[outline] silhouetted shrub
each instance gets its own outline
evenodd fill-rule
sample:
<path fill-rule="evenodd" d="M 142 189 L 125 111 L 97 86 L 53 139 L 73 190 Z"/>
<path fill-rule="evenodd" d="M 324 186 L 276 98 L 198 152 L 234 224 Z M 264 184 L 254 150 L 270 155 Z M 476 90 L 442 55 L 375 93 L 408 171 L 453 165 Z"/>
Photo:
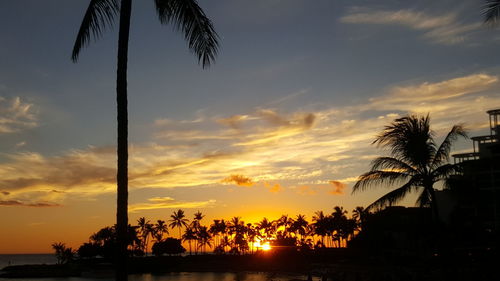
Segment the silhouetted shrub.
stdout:
<path fill-rule="evenodd" d="M 173 238 L 168 238 L 164 240 L 159 242 L 154 243 L 152 247 L 152 253 L 157 256 L 159 256 L 165 254 L 171 255 L 180 254 L 184 253 L 186 250 L 181 244 L 181 240 Z"/>

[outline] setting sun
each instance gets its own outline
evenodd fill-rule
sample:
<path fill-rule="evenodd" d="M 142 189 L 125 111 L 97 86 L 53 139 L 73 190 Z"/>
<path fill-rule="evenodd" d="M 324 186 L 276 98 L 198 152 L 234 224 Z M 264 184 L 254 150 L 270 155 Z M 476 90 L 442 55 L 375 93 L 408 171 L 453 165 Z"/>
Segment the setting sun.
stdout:
<path fill-rule="evenodd" d="M 268 251 L 271 250 L 271 247 L 269 242 L 265 242 L 261 244 L 261 242 L 259 241 L 255 241 L 257 242 L 254 242 L 253 246 L 258 250 Z"/>
<path fill-rule="evenodd" d="M 261 248 L 263 249 L 261 250 L 267 251 L 271 250 L 271 246 L 270 246 L 269 242 L 265 242 L 267 243 L 263 244 Z"/>

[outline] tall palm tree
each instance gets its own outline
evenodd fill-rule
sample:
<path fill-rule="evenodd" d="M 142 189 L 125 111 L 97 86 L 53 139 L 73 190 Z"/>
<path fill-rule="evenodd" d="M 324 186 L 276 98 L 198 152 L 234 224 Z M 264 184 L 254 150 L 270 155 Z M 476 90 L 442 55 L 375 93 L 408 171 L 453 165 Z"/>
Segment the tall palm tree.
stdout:
<path fill-rule="evenodd" d="M 177 227 L 179 231 L 179 239 L 181 239 L 181 228 L 183 227 L 187 227 L 189 220 L 186 218 L 183 210 L 179 209 L 176 213 L 176 210 L 170 217 L 172 218 L 167 222 L 171 223 L 169 225 L 169 227 L 173 228 Z"/>
<path fill-rule="evenodd" d="M 141 241 L 141 250 L 143 250 L 147 255 L 147 238 L 149 235 L 150 222 L 148 219 L 147 221 L 145 217 L 140 217 L 137 221 L 140 233 Z"/>
<path fill-rule="evenodd" d="M 117 143 L 117 228 L 119 251 L 117 268 L 126 268 L 126 243 L 128 219 L 128 119 L 127 96 L 127 67 L 129 34 L 132 4 L 132 0 L 91 0 L 85 14 L 74 45 L 71 59 L 76 62 L 83 47 L 87 46 L 92 38 L 96 39 L 100 37 L 106 26 L 114 23 L 116 17 L 119 16 L 119 29 L 116 91 L 117 95 L 117 122 L 118 126 Z M 174 28 L 182 32 L 190 50 L 195 54 L 203 67 L 209 66 L 214 60 L 217 54 L 218 46 L 218 37 L 210 21 L 195 0 L 155 0 L 155 7 L 161 24 L 173 24 Z M 117 280 L 127 280 L 126 273 L 122 270 L 117 270 Z"/>
<path fill-rule="evenodd" d="M 188 241 L 189 246 L 189 250 L 191 256 L 192 254 L 192 248 L 191 243 L 192 241 L 197 239 L 196 234 L 196 233 L 193 228 L 189 227 L 186 227 L 184 234 L 182 236 L 182 241 Z"/>
<path fill-rule="evenodd" d="M 328 220 L 327 216 L 324 215 L 323 211 L 317 211 L 312 218 L 314 229 L 314 233 L 319 236 L 321 237 L 321 245 L 325 246 L 324 242 L 324 238 L 327 234 L 327 226 Z"/>
<path fill-rule="evenodd" d="M 391 185 L 398 184 L 402 185 L 378 199 L 366 208 L 365 210 L 380 209 L 398 202 L 411 192 L 420 191 L 417 203 L 420 207 L 431 206 L 434 219 L 438 220 L 439 216 L 433 184 L 446 178 L 457 171 L 457 166 L 448 163 L 450 149 L 454 141 L 459 137 L 468 137 L 462 125 L 454 125 L 441 144 L 437 145 L 434 139 L 434 134 L 430 128 L 430 116 L 416 116 L 412 115 L 396 119 L 379 134 L 373 143 L 379 146 L 389 148 L 391 156 L 379 157 L 372 161 L 372 167 L 370 171 L 361 175 L 353 188 L 353 193 L 364 190 L 369 187 L 376 185 L 387 184 Z"/>
<path fill-rule="evenodd" d="M 206 226 L 199 226 L 196 232 L 196 235 L 198 244 L 197 248 L 201 250 L 199 251 L 203 254 L 206 254 L 206 246 L 212 247 L 210 241 L 211 243 L 212 238 Z"/>

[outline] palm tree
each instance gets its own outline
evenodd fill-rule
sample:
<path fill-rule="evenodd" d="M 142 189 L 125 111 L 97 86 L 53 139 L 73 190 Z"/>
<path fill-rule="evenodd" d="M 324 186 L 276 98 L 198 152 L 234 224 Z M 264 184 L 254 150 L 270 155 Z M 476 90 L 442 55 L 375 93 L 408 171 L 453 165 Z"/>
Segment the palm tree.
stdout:
<path fill-rule="evenodd" d="M 167 222 L 170 222 L 169 227 L 173 228 L 177 227 L 179 230 L 179 239 L 181 239 L 181 228 L 183 227 L 187 227 L 189 220 L 186 218 L 183 210 L 179 209 L 176 213 L 174 210 L 174 212 L 170 217 L 172 218 Z"/>
<path fill-rule="evenodd" d="M 201 225 L 200 226 L 200 222 L 204 217 L 204 215 L 199 211 L 197 211 L 194 215 L 193 222 L 192 220 L 191 225 L 194 229 L 198 229 Z"/>
<path fill-rule="evenodd" d="M 189 246 L 189 250 L 191 256 L 192 254 L 192 250 L 191 241 L 195 240 L 197 239 L 196 234 L 196 233 L 190 226 L 186 227 L 184 234 L 182 236 L 182 241 L 188 241 Z"/>
<path fill-rule="evenodd" d="M 304 215 L 299 214 L 292 224 L 291 229 L 297 236 L 300 235 L 300 240 L 298 241 L 302 241 L 307 232 L 308 221 L 306 220 Z"/>
<path fill-rule="evenodd" d="M 196 232 L 196 236 L 197 238 L 198 244 L 197 248 L 204 254 L 206 254 L 206 248 L 207 244 L 210 248 L 211 246 L 211 236 L 206 226 L 199 226 L 199 227 Z"/>
<path fill-rule="evenodd" d="M 263 240 L 267 241 L 271 238 L 275 231 L 275 228 L 273 223 L 266 218 L 264 217 L 261 221 L 256 224 L 258 230 Z"/>
<path fill-rule="evenodd" d="M 88 45 L 90 40 L 99 38 L 107 25 L 112 25 L 119 14 L 119 29 L 116 91 L 117 95 L 117 121 L 118 125 L 117 142 L 117 227 L 119 255 L 116 268 L 126 268 L 126 243 L 128 219 L 128 121 L 127 94 L 127 67 L 129 34 L 132 4 L 132 0 L 91 0 L 85 14 L 74 45 L 71 59 L 76 63 L 82 48 Z M 155 0 L 155 6 L 161 24 L 172 24 L 177 29 L 184 33 L 184 37 L 188 42 L 188 47 L 197 57 L 203 68 L 209 66 L 214 60 L 217 54 L 218 46 L 218 37 L 210 21 L 195 0 Z M 122 270 L 117 270 L 117 280 L 127 280 L 126 273 Z"/>
<path fill-rule="evenodd" d="M 157 222 L 154 226 L 155 232 L 155 238 L 157 242 L 161 242 L 164 234 L 168 234 L 168 228 L 164 221 L 162 220 L 157 220 Z"/>
<path fill-rule="evenodd" d="M 147 255 L 147 239 L 149 235 L 150 222 L 148 219 L 147 221 L 145 217 L 140 217 L 137 221 L 140 233 L 141 241 L 141 248 Z"/>
<path fill-rule="evenodd" d="M 353 188 L 353 193 L 364 190 L 368 187 L 375 185 L 387 184 L 391 185 L 403 183 L 399 187 L 383 196 L 368 206 L 365 210 L 380 209 L 398 202 L 411 192 L 420 191 L 417 203 L 420 207 L 431 206 L 433 216 L 437 221 L 439 217 L 433 184 L 446 178 L 457 171 L 457 165 L 448 164 L 449 154 L 453 142 L 459 137 L 468 137 L 462 125 L 454 125 L 441 144 L 438 147 L 433 137 L 434 133 L 430 129 L 430 120 L 429 115 L 420 117 L 412 115 L 396 119 L 379 134 L 373 143 L 390 149 L 391 156 L 378 158 L 372 161 L 372 167 L 370 171 L 361 175 Z"/>
<path fill-rule="evenodd" d="M 327 234 L 327 223 L 328 221 L 327 216 L 324 215 L 323 211 L 317 211 L 312 218 L 314 229 L 314 233 L 319 236 L 321 237 L 321 244 L 324 245 L 324 238 Z"/>

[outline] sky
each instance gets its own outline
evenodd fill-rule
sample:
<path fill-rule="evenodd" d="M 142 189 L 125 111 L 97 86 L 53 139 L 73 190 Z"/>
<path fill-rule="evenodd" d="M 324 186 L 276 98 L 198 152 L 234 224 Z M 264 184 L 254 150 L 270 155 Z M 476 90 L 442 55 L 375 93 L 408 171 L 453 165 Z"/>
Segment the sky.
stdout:
<path fill-rule="evenodd" d="M 200 5 L 212 21 L 220 38 L 220 50 L 214 66 L 203 70 L 178 32 L 159 23 L 152 1 L 133 1 L 129 56 L 129 221 L 134 224 L 139 217 L 167 220 L 174 210 L 184 209 L 189 219 L 197 210 L 206 215 L 202 223 L 209 224 L 213 219 L 239 216 L 249 223 L 263 218 L 276 219 L 282 214 L 305 214 L 309 221 L 315 211 L 333 212 L 333 206 L 342 206 L 347 210 L 368 205 L 390 189 L 382 187 L 351 195 L 352 187 L 359 175 L 369 170 L 371 160 L 388 152 L 370 144 L 377 134 L 394 119 L 409 114 L 430 114 L 432 127 L 439 142 L 454 124 L 464 123 L 472 136 L 489 133 L 487 110 L 500 108 L 500 29 L 482 24 L 482 0 L 455 1 L 267 0 L 199 0 Z M 117 28 L 106 30 L 102 37 L 83 50 L 77 63 L 70 61 L 71 49 L 89 0 L 18 0 L 0 1 L 0 253 L 48 253 L 53 242 L 63 242 L 75 248 L 100 228 L 115 223 L 116 122 L 115 83 Z M 454 145 L 453 153 L 472 150 L 472 141 L 463 140 Z M 401 203 L 412 207 L 415 197 L 410 197 Z"/>

